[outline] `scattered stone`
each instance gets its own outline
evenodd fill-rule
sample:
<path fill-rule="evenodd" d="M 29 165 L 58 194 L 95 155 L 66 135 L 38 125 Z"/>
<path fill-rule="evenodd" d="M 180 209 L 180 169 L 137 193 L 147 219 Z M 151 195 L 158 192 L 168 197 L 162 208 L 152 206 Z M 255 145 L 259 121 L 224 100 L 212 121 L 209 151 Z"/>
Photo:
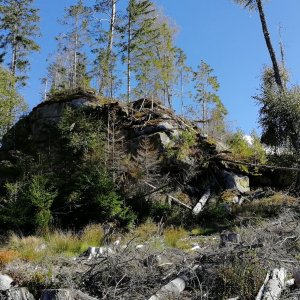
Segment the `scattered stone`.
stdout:
<path fill-rule="evenodd" d="M 223 231 L 220 235 L 220 247 L 224 247 L 229 246 L 235 244 L 235 245 L 240 244 L 241 241 L 240 234 L 228 231 Z"/>
<path fill-rule="evenodd" d="M 4 291 L 9 290 L 12 286 L 13 280 L 10 276 L 6 275 L 1 275 L 0 273 L 0 291 Z"/>

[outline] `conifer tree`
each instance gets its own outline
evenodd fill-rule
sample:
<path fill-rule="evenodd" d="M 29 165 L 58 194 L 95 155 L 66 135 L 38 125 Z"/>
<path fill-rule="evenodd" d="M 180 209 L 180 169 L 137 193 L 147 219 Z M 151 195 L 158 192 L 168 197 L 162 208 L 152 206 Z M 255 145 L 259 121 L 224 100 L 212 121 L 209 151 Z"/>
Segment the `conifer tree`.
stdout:
<path fill-rule="evenodd" d="M 197 121 L 203 124 L 202 125 L 203 134 L 207 134 L 207 123 L 210 121 L 209 116 L 209 106 L 213 106 L 217 108 L 221 116 L 225 116 L 227 113 L 227 111 L 218 95 L 216 94 L 219 89 L 219 84 L 216 76 L 213 75 L 213 69 L 206 63 L 202 60 L 196 72 L 194 72 L 193 80 L 194 82 L 194 87 L 196 91 L 194 98 L 197 103 L 201 105 L 201 119 Z"/>
<path fill-rule="evenodd" d="M 283 82 L 281 77 L 280 70 L 276 57 L 276 56 L 271 40 L 266 20 L 263 7 L 263 1 L 261 0 L 233 0 L 237 3 L 251 10 L 257 10 L 259 14 L 261 24 L 264 37 L 266 44 L 272 63 L 274 74 L 274 76 L 276 83 L 280 89 L 280 90 L 284 90 Z"/>
<path fill-rule="evenodd" d="M 181 48 L 177 48 L 176 55 L 176 66 L 177 74 L 176 76 L 177 84 L 179 87 L 180 104 L 181 110 L 181 114 L 184 115 L 184 97 L 185 93 L 184 86 L 188 84 L 190 82 L 192 73 L 192 69 L 186 65 L 186 55 Z"/>
<path fill-rule="evenodd" d="M 91 52 L 96 53 L 96 58 L 94 62 L 94 69 L 99 81 L 99 93 L 113 98 L 116 82 L 116 77 L 114 71 L 116 60 L 116 55 L 114 51 L 115 38 L 115 34 L 117 25 L 117 0 L 96 0 L 96 3 L 94 7 L 95 11 L 99 17 L 96 18 L 95 27 L 95 34 L 97 35 L 96 42 L 96 48 Z M 103 25 L 103 21 L 109 21 L 109 28 L 106 29 Z"/>
<path fill-rule="evenodd" d="M 0 56 L 2 61 L 6 60 L 6 56 L 9 56 L 9 67 L 12 75 L 16 77 L 18 82 L 25 86 L 26 82 L 26 71 L 30 65 L 29 58 L 30 53 L 40 49 L 34 38 L 39 36 L 39 32 L 38 21 L 39 23 L 38 9 L 34 8 L 33 5 L 34 0 L 0 0 L 0 47 L 3 51 Z"/>
<path fill-rule="evenodd" d="M 19 115 L 27 109 L 27 107 L 23 99 L 16 90 L 15 85 L 15 79 L 9 71 L 4 69 L 0 66 L 0 143 L 1 145 L 1 140 L 3 136 L 7 131 L 14 123 Z"/>
<path fill-rule="evenodd" d="M 51 65 L 49 70 L 51 74 L 52 90 L 56 88 L 63 89 L 67 88 L 72 89 L 81 88 L 85 89 L 89 87 L 89 81 L 90 81 L 87 70 L 87 57 L 84 50 L 85 45 L 89 43 L 89 28 L 91 13 L 91 9 L 83 4 L 83 0 L 78 0 L 76 4 L 65 9 L 65 16 L 61 23 L 68 28 L 67 33 L 60 34 L 58 38 L 58 54 L 56 57 L 55 62 Z M 57 82 L 57 78 L 61 78 L 59 82 Z"/>
<path fill-rule="evenodd" d="M 158 151 L 153 144 L 149 139 L 150 138 L 146 138 L 142 140 L 141 141 L 137 150 L 137 153 L 135 157 L 134 156 L 134 161 L 137 169 L 139 173 L 138 175 L 140 180 L 141 179 L 154 184 L 156 180 L 160 177 L 159 170 L 160 159 Z"/>
<path fill-rule="evenodd" d="M 126 63 L 127 71 L 127 101 L 129 102 L 131 99 L 132 88 L 131 86 L 132 72 L 136 71 L 137 67 L 135 63 L 136 58 L 144 55 L 147 48 L 143 46 L 149 43 L 153 39 L 157 36 L 157 31 L 152 27 L 157 17 L 152 14 L 155 11 L 152 2 L 149 0 L 129 0 L 127 10 L 126 21 L 124 26 L 120 26 L 119 30 L 124 40 L 120 44 L 123 55 L 123 59 Z"/>

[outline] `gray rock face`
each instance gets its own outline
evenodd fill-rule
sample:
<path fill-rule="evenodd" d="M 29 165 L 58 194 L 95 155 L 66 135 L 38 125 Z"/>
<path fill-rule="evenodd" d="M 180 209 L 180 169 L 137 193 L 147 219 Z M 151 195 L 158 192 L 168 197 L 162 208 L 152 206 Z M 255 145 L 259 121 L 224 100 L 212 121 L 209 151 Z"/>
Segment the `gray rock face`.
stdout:
<path fill-rule="evenodd" d="M 240 192 L 242 193 L 246 193 L 250 191 L 249 180 L 249 178 L 250 177 L 241 175 L 226 171 L 223 171 L 223 177 L 226 189 L 236 189 Z"/>
<path fill-rule="evenodd" d="M 10 276 L 6 275 L 1 275 L 0 273 L 0 291 L 4 291 L 9 290 L 12 286 L 13 279 Z"/>
<path fill-rule="evenodd" d="M 27 288 L 13 288 L 1 293 L 0 294 L 0 300 L 35 300 L 33 296 L 28 290 Z"/>
<path fill-rule="evenodd" d="M 70 106 L 75 108 L 88 107 L 94 106 L 93 102 L 86 98 L 79 98 L 70 101 L 64 102 L 50 102 L 44 105 L 38 106 L 34 109 L 30 115 L 31 132 L 34 140 L 38 141 L 43 140 L 43 136 L 47 137 L 43 131 L 50 125 L 57 124 L 57 123 L 61 117 L 66 106 Z"/>

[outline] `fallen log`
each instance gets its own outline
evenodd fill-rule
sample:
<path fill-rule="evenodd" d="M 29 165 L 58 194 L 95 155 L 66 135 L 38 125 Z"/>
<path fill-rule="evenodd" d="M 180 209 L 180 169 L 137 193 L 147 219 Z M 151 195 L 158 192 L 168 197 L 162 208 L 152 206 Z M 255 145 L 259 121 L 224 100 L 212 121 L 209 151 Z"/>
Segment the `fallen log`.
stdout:
<path fill-rule="evenodd" d="M 208 188 L 204 194 L 196 205 L 193 209 L 193 211 L 192 211 L 194 215 L 198 215 L 202 210 L 206 203 L 209 199 L 211 192 L 210 188 Z"/>
<path fill-rule="evenodd" d="M 287 272 L 285 268 L 281 268 L 279 269 L 275 269 L 271 272 L 268 273 L 264 282 L 256 298 L 256 300 L 279 300 L 282 292 L 285 287 L 285 281 L 287 276 Z"/>
<path fill-rule="evenodd" d="M 182 274 L 162 287 L 153 295 L 148 299 L 151 300 L 158 300 L 171 299 L 170 297 L 174 296 L 177 297 L 185 290 L 187 283 L 190 278 L 190 276 L 186 274 Z M 200 265 L 196 265 L 191 268 L 191 270 L 195 271 L 199 266 Z"/>
<path fill-rule="evenodd" d="M 162 288 L 149 298 L 149 300 L 158 300 L 167 299 L 171 296 L 174 295 L 178 296 L 181 292 L 183 292 L 186 286 L 186 283 L 188 280 L 187 276 L 183 275 L 173 280 L 167 284 L 162 287 Z"/>
<path fill-rule="evenodd" d="M 172 201 L 188 209 L 193 210 L 191 209 L 193 208 L 188 205 L 184 203 L 178 199 L 174 197 L 169 194 L 166 194 L 166 195 L 170 201 L 170 202 Z M 143 181 L 146 185 L 150 187 L 156 191 L 158 190 L 158 188 L 151 184 L 145 181 Z"/>
<path fill-rule="evenodd" d="M 82 256 L 87 256 L 88 258 L 86 259 L 90 260 L 94 258 L 97 258 L 104 255 L 115 254 L 115 252 L 113 248 L 111 247 L 89 247 L 86 252 L 83 253 Z"/>

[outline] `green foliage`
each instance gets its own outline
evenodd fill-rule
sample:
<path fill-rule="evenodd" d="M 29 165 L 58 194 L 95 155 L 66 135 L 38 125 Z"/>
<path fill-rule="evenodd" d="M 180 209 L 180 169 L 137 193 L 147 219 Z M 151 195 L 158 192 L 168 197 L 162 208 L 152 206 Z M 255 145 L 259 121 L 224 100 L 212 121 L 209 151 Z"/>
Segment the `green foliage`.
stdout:
<path fill-rule="evenodd" d="M 195 82 L 194 86 L 196 93 L 194 97 L 195 101 L 201 106 L 200 121 L 202 125 L 203 132 L 207 134 L 207 126 L 206 124 L 210 122 L 210 114 L 209 110 L 215 108 L 219 114 L 214 113 L 219 118 L 223 118 L 228 113 L 220 98 L 216 93 L 218 92 L 220 86 L 219 85 L 217 77 L 213 75 L 214 70 L 205 62 L 202 60 L 198 68 L 194 73 L 193 81 Z"/>
<path fill-rule="evenodd" d="M 21 113 L 26 111 L 27 107 L 25 103 L 23 98 L 20 96 L 15 87 L 16 80 L 12 74 L 8 71 L 0 67 L 0 143 L 3 136 L 7 131 L 14 123 Z"/>
<path fill-rule="evenodd" d="M 70 213 L 70 217 L 73 219 L 79 218 L 83 224 L 93 221 L 97 222 L 109 219 L 115 219 L 124 224 L 130 223 L 134 220 L 135 216 L 123 203 L 122 199 L 118 192 L 112 179 L 112 175 L 107 170 L 105 154 L 106 138 L 104 130 L 103 123 L 94 116 L 90 115 L 86 111 L 74 110 L 70 108 L 66 108 L 64 115 L 58 126 L 61 133 L 62 141 L 66 148 L 66 153 L 72 154 L 69 158 L 72 162 L 76 161 L 76 166 L 73 165 L 73 171 L 67 170 L 69 179 L 67 188 L 62 187 L 61 192 L 61 197 L 65 199 L 73 209 Z"/>
<path fill-rule="evenodd" d="M 51 88 L 51 92 L 71 89 L 81 88 L 85 90 L 90 88 L 90 78 L 87 71 L 88 60 L 87 56 L 83 50 L 84 46 L 89 43 L 89 25 L 91 14 L 91 9 L 85 5 L 82 0 L 78 0 L 75 5 L 72 5 L 65 9 L 65 15 L 62 22 L 67 28 L 67 33 L 62 34 L 57 38 L 58 44 L 58 50 L 53 62 L 50 64 L 48 72 L 49 74 Z"/>
<path fill-rule="evenodd" d="M 260 110 L 259 121 L 262 127 L 262 141 L 269 146 L 278 147 L 288 149 L 292 149 L 295 155 L 298 155 L 300 142 L 300 108 L 299 104 L 300 98 L 300 87 L 296 85 L 290 88 L 286 88 L 283 94 L 280 90 L 279 90 L 275 82 L 273 72 L 270 68 L 266 68 L 263 73 L 262 78 L 261 90 L 260 94 L 255 97 L 261 107 Z M 281 70 L 282 76 L 286 85 L 288 82 L 288 76 L 286 70 Z"/>
<path fill-rule="evenodd" d="M 134 69 L 136 73 L 137 85 L 135 89 L 135 94 L 139 97 L 153 97 L 161 99 L 171 107 L 172 107 L 172 102 L 173 86 L 176 82 L 178 70 L 176 68 L 177 56 L 180 49 L 176 48 L 174 44 L 174 36 L 176 31 L 164 17 L 160 15 L 158 10 L 154 7 L 157 17 L 152 25 L 152 33 L 153 37 L 150 37 L 150 43 L 144 40 L 143 49 L 143 55 L 138 55 L 135 61 Z M 183 61 L 181 60 L 181 66 L 182 68 Z"/>
<path fill-rule="evenodd" d="M 35 221 L 37 228 L 38 232 L 45 234 L 49 229 L 50 223 L 52 219 L 51 207 L 58 193 L 52 189 L 54 188 L 49 184 L 49 180 L 44 176 L 40 175 L 36 175 L 31 178 L 31 181 L 25 193 L 25 199 L 34 207 L 35 211 Z"/>
<path fill-rule="evenodd" d="M 189 131 L 183 131 L 176 137 L 172 141 L 168 146 L 167 152 L 167 156 L 171 158 L 175 158 L 181 160 L 185 158 L 190 154 L 192 150 L 197 144 L 197 137 L 195 132 Z"/>
<path fill-rule="evenodd" d="M 6 53 L 8 52 L 12 58 L 10 65 L 10 72 L 16 77 L 17 81 L 25 85 L 26 76 L 24 74 L 30 64 L 28 59 L 30 52 L 39 51 L 39 45 L 35 42 L 34 38 L 39 36 L 39 30 L 38 23 L 40 19 L 38 15 L 38 10 L 32 6 L 34 0 L 0 0 L 0 29 L 1 33 L 0 37 L 1 47 L 4 51 L 0 57 L 0 61 L 4 58 Z"/>
<path fill-rule="evenodd" d="M 66 107 L 63 116 L 58 124 L 58 128 L 60 132 L 60 135 L 64 142 L 66 146 L 67 150 L 76 155 L 90 155 L 95 154 L 99 160 L 100 163 L 103 163 L 104 155 L 104 140 L 105 136 L 104 131 L 105 129 L 102 122 L 98 120 L 93 116 L 88 114 L 85 110 L 75 109 L 70 107 Z"/>
<path fill-rule="evenodd" d="M 228 137 L 227 142 L 233 155 L 234 159 L 241 160 L 245 160 L 249 162 L 263 164 L 266 162 L 266 153 L 264 148 L 260 141 L 260 139 L 254 131 L 251 135 L 251 144 L 246 140 L 244 134 L 240 129 L 237 132 Z"/>
<path fill-rule="evenodd" d="M 2 229 L 14 229 L 20 227 L 26 229 L 30 226 L 34 227 L 34 224 L 32 216 L 35 215 L 31 205 L 26 201 L 24 201 L 24 194 L 27 187 L 28 183 L 25 179 L 17 181 L 6 183 L 4 187 L 5 191 L 4 197 L 0 198 L 1 203 L 0 216 L 0 223 Z"/>

